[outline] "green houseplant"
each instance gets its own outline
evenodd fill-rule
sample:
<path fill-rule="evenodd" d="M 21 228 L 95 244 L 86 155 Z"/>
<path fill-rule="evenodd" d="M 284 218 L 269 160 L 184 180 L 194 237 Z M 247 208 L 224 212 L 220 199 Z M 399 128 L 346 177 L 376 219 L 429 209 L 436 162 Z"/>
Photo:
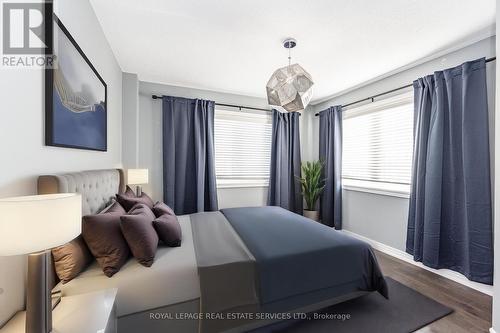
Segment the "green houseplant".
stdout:
<path fill-rule="evenodd" d="M 304 216 L 309 218 L 315 221 L 319 221 L 319 213 L 316 209 L 316 204 L 325 186 L 324 181 L 322 177 L 323 163 L 317 160 L 318 161 L 307 162 L 303 163 L 301 167 L 302 173 L 302 177 L 299 178 L 301 183 L 302 188 L 302 192 L 306 203 L 306 209 L 304 209 Z"/>

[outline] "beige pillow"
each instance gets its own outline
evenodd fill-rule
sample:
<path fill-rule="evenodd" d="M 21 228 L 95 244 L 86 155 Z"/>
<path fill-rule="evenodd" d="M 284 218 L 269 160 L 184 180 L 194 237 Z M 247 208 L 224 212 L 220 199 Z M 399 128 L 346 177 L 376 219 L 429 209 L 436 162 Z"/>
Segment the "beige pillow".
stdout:
<path fill-rule="evenodd" d="M 52 254 L 57 276 L 61 281 L 64 284 L 70 281 L 86 268 L 93 260 L 93 258 L 82 236 L 80 235 L 69 243 L 52 249 Z"/>

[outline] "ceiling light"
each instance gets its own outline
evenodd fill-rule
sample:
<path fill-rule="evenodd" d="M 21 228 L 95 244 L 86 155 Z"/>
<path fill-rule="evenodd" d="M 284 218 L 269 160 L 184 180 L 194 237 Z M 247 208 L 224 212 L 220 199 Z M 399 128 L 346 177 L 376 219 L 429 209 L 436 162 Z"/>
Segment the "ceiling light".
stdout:
<path fill-rule="evenodd" d="M 291 49 L 297 45 L 296 39 L 289 38 L 284 41 L 283 46 L 289 50 L 289 62 L 288 66 L 277 69 L 270 78 L 266 86 L 268 102 L 272 107 L 281 112 L 295 112 L 304 110 L 309 103 L 312 97 L 313 91 L 312 87 L 313 83 L 311 75 L 298 64 L 291 64 Z"/>

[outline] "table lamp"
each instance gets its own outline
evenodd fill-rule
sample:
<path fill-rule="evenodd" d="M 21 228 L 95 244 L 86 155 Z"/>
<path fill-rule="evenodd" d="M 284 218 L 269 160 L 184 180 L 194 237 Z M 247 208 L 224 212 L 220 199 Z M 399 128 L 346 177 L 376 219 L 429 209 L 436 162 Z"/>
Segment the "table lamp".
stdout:
<path fill-rule="evenodd" d="M 80 194 L 70 193 L 56 194 L 18 197 L 0 199 L 0 256 L 6 256 L 28 254 L 28 273 L 26 311 L 26 333 L 48 333 L 52 331 L 52 309 L 50 277 L 52 269 L 50 265 L 50 249 L 64 244 L 72 240 L 81 233 L 81 223 L 82 201 Z"/>
<path fill-rule="evenodd" d="M 130 185 L 136 185 L 136 194 L 139 198 L 142 194 L 142 187 L 139 185 L 148 184 L 149 179 L 148 174 L 148 169 L 128 169 L 127 172 L 127 184 Z"/>

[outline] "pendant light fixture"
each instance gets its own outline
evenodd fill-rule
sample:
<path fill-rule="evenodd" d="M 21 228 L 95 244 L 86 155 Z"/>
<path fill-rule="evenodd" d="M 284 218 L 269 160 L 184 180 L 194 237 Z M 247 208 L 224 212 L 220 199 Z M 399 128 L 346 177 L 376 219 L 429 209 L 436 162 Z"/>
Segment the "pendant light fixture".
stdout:
<path fill-rule="evenodd" d="M 281 112 L 299 112 L 305 109 L 312 97 L 313 91 L 312 87 L 313 83 L 311 75 L 298 64 L 291 64 L 291 49 L 297 45 L 297 41 L 292 38 L 288 38 L 283 42 L 283 46 L 289 51 L 288 62 L 288 66 L 277 69 L 270 78 L 266 86 L 268 101 L 270 106 Z"/>

